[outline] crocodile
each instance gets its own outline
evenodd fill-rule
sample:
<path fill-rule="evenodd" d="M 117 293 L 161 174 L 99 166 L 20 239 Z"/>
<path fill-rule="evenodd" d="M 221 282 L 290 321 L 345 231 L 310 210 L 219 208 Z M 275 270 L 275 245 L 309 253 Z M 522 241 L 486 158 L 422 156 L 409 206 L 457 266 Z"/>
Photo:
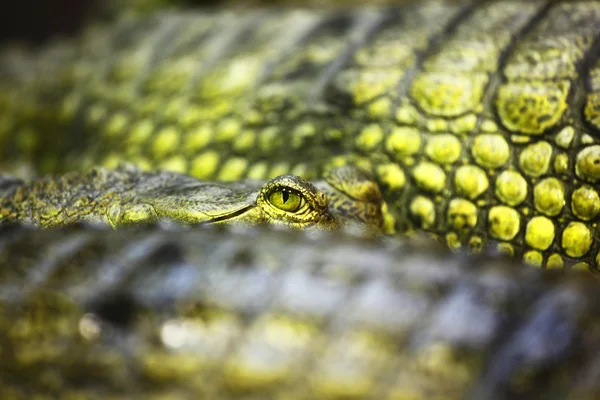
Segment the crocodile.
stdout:
<path fill-rule="evenodd" d="M 596 269 L 598 196 L 598 50 L 599 2 L 459 2 L 453 1 L 403 6 L 350 8 L 346 10 L 170 11 L 148 16 L 130 16 L 110 26 L 96 25 L 79 39 L 59 41 L 31 51 L 16 46 L 0 54 L 0 157 L 7 172 L 19 166 L 45 174 L 105 166 L 58 177 L 0 181 L 4 214 L 30 222 L 41 221 L 40 210 L 51 211 L 43 225 L 56 225 L 90 215 L 90 193 L 130 197 L 155 178 L 178 191 L 206 184 L 180 174 L 187 173 L 198 179 L 238 182 L 207 184 L 223 188 L 260 187 L 266 180 L 292 173 L 292 181 L 321 179 L 338 166 L 357 165 L 372 172 L 388 206 L 385 217 L 398 233 L 423 230 L 443 238 L 452 247 L 490 250 L 476 257 L 450 253 L 429 241 L 369 240 L 337 233 L 272 231 L 168 226 L 111 230 L 75 227 L 36 230 L 0 225 L 0 398 L 397 399 L 599 398 L 600 366 L 598 282 L 581 271 L 552 271 L 572 263 L 575 269 Z M 143 206 L 128 216 L 120 197 L 113 225 L 157 217 Z M 125 173 L 141 178 L 134 187 L 116 194 L 102 184 Z M 513 259 L 493 255 L 495 249 L 549 270 L 525 268 Z M 151 172 L 117 167 L 123 159 Z M 179 219 L 189 220 L 191 208 L 182 206 Z M 257 209 L 258 198 L 242 200 L 243 204 Z M 100 203 L 101 218 L 115 215 Z"/>
<path fill-rule="evenodd" d="M 135 166 L 124 164 L 115 169 L 94 168 L 84 172 L 72 172 L 59 177 L 41 178 L 24 181 L 8 177 L 0 178 L 0 222 L 16 221 L 48 227 L 86 221 L 105 224 L 115 227 L 167 219 L 186 224 L 219 223 L 269 224 L 302 229 L 336 229 L 353 227 L 366 235 L 383 233 L 384 228 L 382 196 L 378 186 L 371 175 L 358 168 L 350 166 L 336 168 L 326 174 L 323 181 L 309 182 L 294 175 L 281 175 L 267 182 L 252 180 L 232 182 L 205 182 L 186 175 L 165 171 L 143 171 Z"/>
<path fill-rule="evenodd" d="M 124 160 L 148 169 L 160 168 L 191 175 L 202 180 L 270 179 L 288 173 L 310 180 L 319 178 L 332 167 L 354 164 L 373 172 L 387 204 L 386 221 L 398 234 L 424 230 L 435 234 L 454 248 L 468 247 L 476 251 L 493 240 L 499 249 L 542 268 L 598 268 L 597 223 L 600 201 L 596 184 L 600 176 L 600 145 L 596 136 L 600 123 L 600 68 L 599 49 L 600 3 L 596 1 L 437 1 L 397 6 L 334 8 L 330 10 L 291 9 L 168 11 L 124 18 L 110 25 L 95 25 L 77 39 L 58 40 L 41 49 L 8 48 L 0 58 L 0 146 L 4 168 L 33 165 L 38 173 L 58 173 L 101 165 L 112 169 Z"/>
<path fill-rule="evenodd" d="M 370 239 L 323 230 L 317 237 L 302 231 L 206 226 L 154 226 L 118 229 L 72 226 L 42 230 L 6 225 L 0 227 L 0 398 L 5 399 L 59 398 L 64 399 L 318 399 L 596 399 L 600 394 L 600 300 L 597 281 L 587 272 L 524 268 L 512 258 L 492 253 L 469 256 L 449 252 L 446 246 L 423 237 Z"/>

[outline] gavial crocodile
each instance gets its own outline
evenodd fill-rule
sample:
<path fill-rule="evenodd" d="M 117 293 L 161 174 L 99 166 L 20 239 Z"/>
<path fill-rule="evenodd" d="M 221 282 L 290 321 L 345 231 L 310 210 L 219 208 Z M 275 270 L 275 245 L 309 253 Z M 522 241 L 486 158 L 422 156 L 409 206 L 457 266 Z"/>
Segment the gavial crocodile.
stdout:
<path fill-rule="evenodd" d="M 237 223 L 254 224 L 265 223 L 303 229 L 349 229 L 351 225 L 366 234 L 378 234 L 384 231 L 382 212 L 382 197 L 378 186 L 371 175 L 358 168 L 347 166 L 333 169 L 324 175 L 324 180 L 311 183 L 293 175 L 281 175 L 265 183 L 254 180 L 231 182 L 204 182 L 186 175 L 165 171 L 145 172 L 133 166 L 123 165 L 115 169 L 93 168 L 86 172 L 73 172 L 59 177 L 34 179 L 27 182 L 8 177 L 0 178 L 0 217 L 5 221 L 17 221 L 48 227 L 86 221 L 107 223 L 113 227 L 168 219 L 187 224 L 214 223 Z"/>
<path fill-rule="evenodd" d="M 54 178 L 0 179 L 0 218 L 53 227 L 87 219 L 116 226 L 168 218 L 189 223 L 242 221 L 329 228 L 356 224 L 393 233 L 429 232 L 454 249 L 489 250 L 477 259 L 438 250 L 429 242 L 413 251 L 407 242 L 372 242 L 345 235 L 305 238 L 304 233 L 258 230 L 248 233 L 190 228 L 109 231 L 86 228 L 33 231 L 9 225 L 0 226 L 0 264 L 3 271 L 0 312 L 1 398 L 181 398 L 312 399 L 503 398 L 528 397 L 591 399 L 600 396 L 597 282 L 573 271 L 538 271 L 489 254 L 495 249 L 545 269 L 597 269 L 600 263 L 598 232 L 600 161 L 600 1 L 437 1 L 395 6 L 337 8 L 328 10 L 292 9 L 165 11 L 92 26 L 78 39 L 57 40 L 41 49 L 6 48 L 0 55 L 0 157 L 5 172 L 53 174 Z"/>

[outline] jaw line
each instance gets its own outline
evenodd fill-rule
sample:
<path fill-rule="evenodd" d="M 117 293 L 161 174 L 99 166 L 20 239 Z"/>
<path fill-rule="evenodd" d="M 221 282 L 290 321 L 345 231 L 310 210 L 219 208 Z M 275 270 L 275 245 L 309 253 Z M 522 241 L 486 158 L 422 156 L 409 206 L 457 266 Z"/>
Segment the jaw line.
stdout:
<path fill-rule="evenodd" d="M 257 206 L 253 204 L 250 204 L 245 207 L 243 207 L 231 213 L 217 216 L 208 220 L 202 222 L 202 223 L 207 224 L 211 224 L 226 221 L 240 216 L 247 212 L 253 208 Z"/>

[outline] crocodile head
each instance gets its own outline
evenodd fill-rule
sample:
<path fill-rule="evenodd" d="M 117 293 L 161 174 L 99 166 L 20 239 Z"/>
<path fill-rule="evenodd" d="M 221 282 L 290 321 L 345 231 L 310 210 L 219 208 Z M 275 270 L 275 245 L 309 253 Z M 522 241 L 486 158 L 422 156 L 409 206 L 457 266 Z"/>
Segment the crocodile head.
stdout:
<path fill-rule="evenodd" d="M 312 183 L 294 175 L 281 175 L 269 181 L 244 180 L 235 182 L 206 182 L 184 175 L 166 172 L 151 175 L 139 180 L 125 195 L 117 196 L 106 209 L 105 218 L 113 227 L 143 222 L 148 222 L 164 218 L 187 224 L 208 223 L 225 223 L 270 224 L 301 228 L 334 229 L 349 225 L 358 226 L 372 232 L 381 232 L 383 226 L 381 209 L 383 202 L 378 185 L 370 174 L 355 167 L 346 166 L 334 169 L 325 174 L 323 179 Z"/>

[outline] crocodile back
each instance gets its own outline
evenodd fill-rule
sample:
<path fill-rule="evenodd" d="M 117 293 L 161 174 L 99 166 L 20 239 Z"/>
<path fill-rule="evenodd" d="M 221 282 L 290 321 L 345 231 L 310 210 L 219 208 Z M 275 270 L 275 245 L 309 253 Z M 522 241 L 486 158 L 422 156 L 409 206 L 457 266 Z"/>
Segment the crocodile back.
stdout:
<path fill-rule="evenodd" d="M 168 229 L 109 230 L 74 227 L 39 231 L 4 225 L 0 231 L 0 344 L 2 351 L 0 394 L 7 399 L 32 398 L 39 395 L 61 398 L 77 398 L 280 399 L 383 399 L 414 398 L 475 399 L 529 398 L 595 398 L 600 392 L 597 382 L 600 351 L 598 282 L 580 274 L 525 268 L 504 257 L 490 255 L 470 258 L 450 253 L 429 239 L 367 241 L 349 236 L 268 230 Z"/>

